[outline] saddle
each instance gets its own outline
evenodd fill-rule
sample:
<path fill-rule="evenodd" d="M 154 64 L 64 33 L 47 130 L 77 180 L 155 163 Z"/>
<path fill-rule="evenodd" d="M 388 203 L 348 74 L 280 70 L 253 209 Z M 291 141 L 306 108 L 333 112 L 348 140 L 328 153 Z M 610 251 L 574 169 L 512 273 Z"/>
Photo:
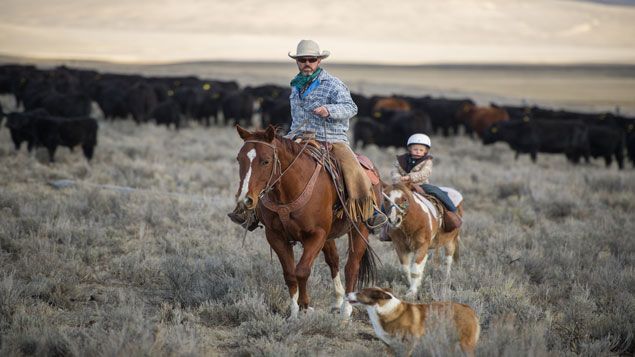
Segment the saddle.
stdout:
<path fill-rule="evenodd" d="M 338 193 L 339 201 L 334 208 L 337 217 L 340 218 L 344 215 L 343 208 L 343 204 L 348 198 L 346 187 L 344 182 L 341 164 L 332 153 L 333 144 L 318 141 L 311 137 L 305 137 L 300 139 L 300 143 L 305 142 L 307 143 L 306 151 L 318 164 L 322 164 L 325 169 L 330 175 Z M 364 170 L 372 185 L 374 187 L 380 183 L 380 179 L 371 160 L 367 157 L 361 154 L 355 153 L 357 159 L 360 165 Z"/>
<path fill-rule="evenodd" d="M 453 212 L 449 211 L 441 201 L 436 197 L 427 193 L 418 185 L 412 185 L 411 188 L 414 192 L 415 195 L 419 195 L 433 204 L 438 214 L 437 219 L 440 219 L 442 229 L 446 232 L 449 232 L 461 226 L 462 222 L 461 218 Z"/>

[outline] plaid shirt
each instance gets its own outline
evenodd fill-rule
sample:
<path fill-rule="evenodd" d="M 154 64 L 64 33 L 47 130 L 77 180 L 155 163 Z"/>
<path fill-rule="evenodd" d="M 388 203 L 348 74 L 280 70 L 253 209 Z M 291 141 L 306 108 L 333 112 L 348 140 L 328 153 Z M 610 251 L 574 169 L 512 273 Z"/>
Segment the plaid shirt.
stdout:
<path fill-rule="evenodd" d="M 291 138 L 303 132 L 315 132 L 317 140 L 329 142 L 343 142 L 348 143 L 348 138 L 347 134 L 349 127 L 349 120 L 357 114 L 357 107 L 351 97 L 349 90 L 342 81 L 323 70 L 318 77 L 320 84 L 307 96 L 302 100 L 296 87 L 291 88 L 290 102 L 292 119 L 292 124 L 289 132 L 286 137 Z M 323 118 L 313 113 L 313 110 L 321 106 L 325 106 L 330 114 L 327 118 Z"/>

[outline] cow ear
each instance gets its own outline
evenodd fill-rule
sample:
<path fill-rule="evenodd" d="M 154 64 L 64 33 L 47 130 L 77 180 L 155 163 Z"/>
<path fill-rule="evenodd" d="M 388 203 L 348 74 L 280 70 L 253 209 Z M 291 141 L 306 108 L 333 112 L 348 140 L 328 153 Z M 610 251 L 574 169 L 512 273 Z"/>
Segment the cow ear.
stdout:
<path fill-rule="evenodd" d="M 252 135 L 252 133 L 247 130 L 243 128 L 239 125 L 236 125 L 236 129 L 241 139 L 245 140 L 249 139 Z"/>
<path fill-rule="evenodd" d="M 266 140 L 268 142 L 272 142 L 275 136 L 276 130 L 275 126 L 269 125 L 265 132 Z"/>

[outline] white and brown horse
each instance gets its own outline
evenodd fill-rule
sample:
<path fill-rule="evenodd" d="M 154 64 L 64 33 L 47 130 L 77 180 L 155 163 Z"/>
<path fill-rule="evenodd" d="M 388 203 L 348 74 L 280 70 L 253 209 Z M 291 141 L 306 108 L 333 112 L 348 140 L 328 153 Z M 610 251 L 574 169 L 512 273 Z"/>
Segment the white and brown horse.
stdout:
<path fill-rule="evenodd" d="M 435 249 L 444 248 L 446 267 L 446 277 L 449 277 L 453 260 L 458 260 L 459 252 L 460 228 L 447 232 L 441 227 L 442 213 L 438 212 L 432 203 L 420 195 L 415 193 L 407 186 L 403 184 L 396 184 L 384 187 L 384 205 L 388 218 L 388 234 L 392 240 L 404 272 L 410 285 L 407 296 L 415 298 L 422 280 L 423 273 L 428 257 L 428 249 Z M 451 195 L 457 206 L 457 214 L 462 217 L 463 213 L 462 200 L 459 193 L 454 191 L 455 195 Z"/>

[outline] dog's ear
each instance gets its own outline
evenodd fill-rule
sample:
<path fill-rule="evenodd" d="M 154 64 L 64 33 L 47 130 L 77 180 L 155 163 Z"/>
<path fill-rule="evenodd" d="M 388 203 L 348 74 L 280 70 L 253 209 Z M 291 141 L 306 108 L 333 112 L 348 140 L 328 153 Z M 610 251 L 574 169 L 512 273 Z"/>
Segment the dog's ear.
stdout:
<path fill-rule="evenodd" d="M 236 125 L 236 129 L 240 137 L 244 140 L 248 140 L 252 135 L 253 134 L 249 131 L 243 128 L 239 125 Z"/>
<path fill-rule="evenodd" d="M 393 294 L 393 292 L 391 288 L 389 287 L 386 287 L 382 288 L 383 290 L 389 293 Z"/>
<path fill-rule="evenodd" d="M 388 300 L 392 299 L 392 296 L 384 291 L 380 289 L 374 289 L 369 293 L 371 294 L 368 294 L 370 298 L 377 300 Z"/>

